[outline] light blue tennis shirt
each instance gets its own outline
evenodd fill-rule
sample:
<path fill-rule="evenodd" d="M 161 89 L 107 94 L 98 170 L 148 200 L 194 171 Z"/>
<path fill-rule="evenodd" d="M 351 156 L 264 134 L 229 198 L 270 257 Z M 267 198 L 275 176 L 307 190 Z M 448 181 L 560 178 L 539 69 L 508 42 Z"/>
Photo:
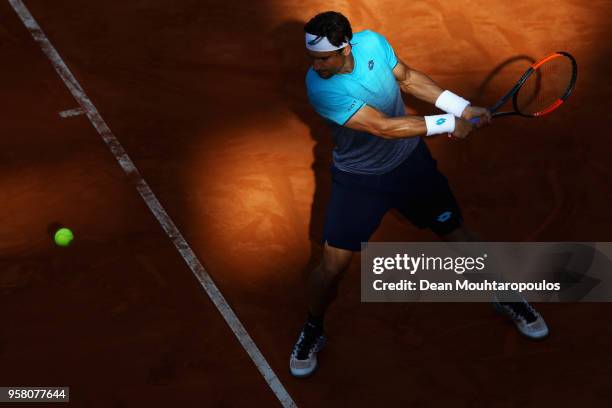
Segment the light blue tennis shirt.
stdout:
<path fill-rule="evenodd" d="M 306 75 L 306 84 L 308 97 L 315 110 L 329 122 L 333 131 L 335 146 L 333 153 L 334 166 L 343 171 L 359 174 L 383 174 L 392 170 L 408 157 L 418 143 L 420 138 L 385 139 L 366 132 L 353 130 L 343 125 L 366 104 L 379 110 L 391 117 L 405 116 L 405 108 L 398 83 L 392 72 L 398 61 L 393 49 L 383 36 L 371 30 L 365 30 L 354 34 L 351 44 L 355 64 L 352 72 L 335 75 L 328 79 L 321 79 L 311 66 Z"/>

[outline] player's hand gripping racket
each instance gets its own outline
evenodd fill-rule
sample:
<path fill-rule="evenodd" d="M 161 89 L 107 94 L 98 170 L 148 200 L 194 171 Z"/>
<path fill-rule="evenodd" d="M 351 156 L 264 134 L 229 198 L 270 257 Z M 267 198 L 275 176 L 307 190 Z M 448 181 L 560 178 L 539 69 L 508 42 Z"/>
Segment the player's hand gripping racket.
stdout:
<path fill-rule="evenodd" d="M 575 85 L 577 77 L 577 63 L 573 56 L 566 52 L 556 52 L 536 61 L 521 77 L 514 87 L 495 104 L 489 110 L 494 118 L 504 116 L 517 115 L 532 118 L 545 115 L 557 109 L 570 95 Z M 513 111 L 497 112 L 501 107 L 512 98 Z M 479 118 L 472 118 L 471 122 L 475 124 L 479 122 Z"/>

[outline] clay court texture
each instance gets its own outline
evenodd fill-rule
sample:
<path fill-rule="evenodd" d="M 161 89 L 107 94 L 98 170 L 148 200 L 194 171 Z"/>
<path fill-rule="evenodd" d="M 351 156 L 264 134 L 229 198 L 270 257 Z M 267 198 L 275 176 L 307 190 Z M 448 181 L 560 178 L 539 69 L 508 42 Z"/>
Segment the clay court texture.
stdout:
<path fill-rule="evenodd" d="M 360 303 L 359 258 L 355 257 L 327 318 L 328 347 L 319 355 L 320 369 L 306 381 L 289 376 L 288 356 L 305 317 L 304 275 L 317 262 L 325 207 L 330 192 L 331 133 L 307 102 L 303 78 L 309 63 L 304 51 L 303 24 L 318 11 L 337 10 L 349 17 L 355 31 L 369 28 L 385 35 L 403 61 L 480 106 L 492 104 L 534 60 L 554 51 L 569 51 L 579 64 L 578 84 L 569 100 L 553 114 L 539 119 L 502 118 L 460 142 L 437 136 L 426 141 L 459 200 L 467 226 L 492 241 L 611 241 L 612 172 L 610 130 L 612 4 L 608 1 L 262 1 L 143 0 L 129 1 L 23 0 L 42 32 L 25 24 L 16 7 L 22 2 L 2 0 L 0 4 L 0 167 L 0 386 L 71 386 L 70 405 L 81 407 L 272 407 L 276 406 L 327 407 L 475 407 L 610 406 L 612 304 L 538 304 L 552 331 L 546 342 L 528 342 L 487 304 Z M 389 212 L 373 241 L 434 241 L 436 237 Z M 49 231 L 56 224 L 70 227 L 76 237 L 70 248 L 55 247 Z M 405 95 L 410 113 L 431 114 L 437 110 Z M 63 63 L 82 89 L 70 89 L 71 78 L 60 77 Z M 53 59 L 41 36 L 53 46 L 61 60 Z M 209 276 L 223 296 L 210 296 Z"/>

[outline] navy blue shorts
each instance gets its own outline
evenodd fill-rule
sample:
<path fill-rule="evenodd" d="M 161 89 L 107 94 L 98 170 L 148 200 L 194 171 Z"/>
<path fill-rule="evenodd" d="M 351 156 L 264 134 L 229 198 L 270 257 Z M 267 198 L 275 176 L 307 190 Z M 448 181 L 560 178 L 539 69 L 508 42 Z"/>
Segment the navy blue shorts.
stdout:
<path fill-rule="evenodd" d="M 396 209 L 418 228 L 428 228 L 438 235 L 446 235 L 462 225 L 461 212 L 445 176 L 438 171 L 436 162 L 433 158 L 425 142 L 421 139 L 417 146 L 407 159 L 392 171 L 381 175 L 360 175 L 342 171 L 333 166 L 331 170 L 333 183 L 330 201 L 327 208 L 323 236 L 323 241 L 334 247 L 360 252 L 362 242 L 367 242 L 380 224 L 385 214 L 391 209 Z"/>

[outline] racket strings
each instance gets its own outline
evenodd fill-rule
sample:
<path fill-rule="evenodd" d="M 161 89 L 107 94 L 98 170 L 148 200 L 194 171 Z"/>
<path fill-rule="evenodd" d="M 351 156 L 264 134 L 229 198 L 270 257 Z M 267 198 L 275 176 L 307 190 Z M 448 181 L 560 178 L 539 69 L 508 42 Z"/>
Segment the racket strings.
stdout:
<path fill-rule="evenodd" d="M 573 74 L 573 66 L 570 60 L 563 56 L 559 56 L 548 61 L 538 67 L 527 79 L 517 94 L 517 108 L 521 113 L 532 115 L 545 111 L 548 107 L 553 106 L 566 92 L 571 82 Z"/>

